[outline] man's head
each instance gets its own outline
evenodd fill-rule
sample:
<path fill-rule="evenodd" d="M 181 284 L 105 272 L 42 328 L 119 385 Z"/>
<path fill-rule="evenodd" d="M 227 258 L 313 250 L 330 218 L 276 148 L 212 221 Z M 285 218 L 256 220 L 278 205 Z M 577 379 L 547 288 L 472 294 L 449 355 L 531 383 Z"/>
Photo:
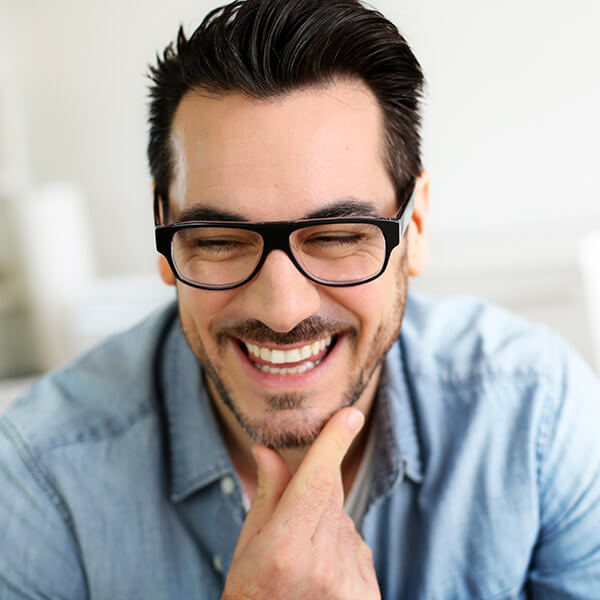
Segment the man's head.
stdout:
<path fill-rule="evenodd" d="M 302 88 L 323 86 L 337 78 L 350 78 L 363 81 L 375 95 L 383 113 L 384 126 L 381 147 L 388 172 L 400 197 L 405 193 L 408 185 L 421 171 L 419 102 L 424 81 L 418 61 L 394 25 L 377 12 L 367 9 L 354 0 L 240 0 L 212 11 L 188 40 L 180 28 L 175 48 L 170 44 L 151 70 L 150 141 L 148 147 L 148 158 L 154 182 L 165 201 L 175 168 L 170 142 L 172 119 L 183 96 L 192 89 L 202 89 L 216 94 L 239 93 L 255 99 L 273 99 Z"/>
<path fill-rule="evenodd" d="M 366 411 L 374 396 L 380 362 L 398 334 L 403 312 L 408 274 L 419 274 L 426 261 L 427 176 L 422 172 L 419 148 L 419 99 L 424 79 L 417 61 L 395 27 L 378 14 L 351 0 L 246 0 L 212 11 L 188 41 L 180 30 L 176 49 L 169 47 L 152 71 L 151 131 L 148 152 L 163 223 L 182 221 L 195 211 L 209 220 L 235 219 L 253 222 L 294 221 L 317 215 L 394 217 L 416 180 L 416 207 L 408 235 L 392 253 L 387 270 L 375 281 L 351 287 L 329 287 L 307 279 L 280 249 L 270 252 L 258 274 L 246 284 L 231 290 L 203 290 L 177 282 L 180 315 L 186 339 L 204 367 L 212 397 L 224 421 L 256 440 L 280 448 L 308 445 L 333 412 L 352 403 Z M 176 283 L 169 266 L 161 257 L 161 273 L 165 282 Z"/>

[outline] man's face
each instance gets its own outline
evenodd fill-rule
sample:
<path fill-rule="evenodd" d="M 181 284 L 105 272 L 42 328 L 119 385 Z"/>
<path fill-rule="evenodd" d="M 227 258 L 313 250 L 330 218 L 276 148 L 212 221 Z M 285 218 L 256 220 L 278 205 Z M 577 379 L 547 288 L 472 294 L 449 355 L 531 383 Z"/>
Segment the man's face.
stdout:
<path fill-rule="evenodd" d="M 204 367 L 211 396 L 220 415 L 255 440 L 280 449 L 310 445 L 332 413 L 352 403 L 367 413 L 376 388 L 380 362 L 398 334 L 403 313 L 407 279 L 406 240 L 394 250 L 385 274 L 370 283 L 346 288 L 324 287 L 305 278 L 282 251 L 271 251 L 257 277 L 239 288 L 225 291 L 201 290 L 176 282 L 182 327 L 189 345 Z M 350 199 L 370 205 L 372 216 L 393 217 L 398 209 L 394 188 L 384 165 L 381 113 L 374 96 L 361 82 L 337 82 L 325 88 L 300 90 L 276 100 L 256 101 L 237 94 L 210 97 L 192 91 L 183 97 L 174 120 L 172 134 L 176 166 L 170 193 L 172 221 L 178 221 L 183 210 L 198 207 L 235 213 L 250 221 L 295 220 Z M 299 351 L 283 355 L 276 351 Z"/>

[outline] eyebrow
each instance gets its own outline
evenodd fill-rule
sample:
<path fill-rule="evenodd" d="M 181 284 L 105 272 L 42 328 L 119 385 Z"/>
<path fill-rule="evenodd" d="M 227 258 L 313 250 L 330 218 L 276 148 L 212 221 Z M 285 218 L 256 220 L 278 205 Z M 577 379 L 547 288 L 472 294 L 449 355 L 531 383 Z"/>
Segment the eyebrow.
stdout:
<path fill-rule="evenodd" d="M 300 219 L 338 218 L 342 217 L 361 216 L 375 217 L 379 216 L 378 212 L 372 203 L 349 198 L 333 202 L 307 214 Z M 208 206 L 195 206 L 182 210 L 176 222 L 205 221 L 230 221 L 249 222 L 250 220 L 241 214 Z"/>

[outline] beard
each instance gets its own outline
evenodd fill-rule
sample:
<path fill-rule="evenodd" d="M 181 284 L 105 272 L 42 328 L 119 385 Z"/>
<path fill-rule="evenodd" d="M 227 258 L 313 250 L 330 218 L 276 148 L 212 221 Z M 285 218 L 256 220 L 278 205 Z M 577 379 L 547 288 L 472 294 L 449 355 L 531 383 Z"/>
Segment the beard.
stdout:
<path fill-rule="evenodd" d="M 395 301 L 389 314 L 382 318 L 369 345 L 370 351 L 355 373 L 351 375 L 338 403 L 327 414 L 315 417 L 307 406 L 308 394 L 297 392 L 266 395 L 264 399 L 267 410 L 264 416 L 254 417 L 243 411 L 230 384 L 209 356 L 203 343 L 192 324 L 187 324 L 178 301 L 181 326 L 186 340 L 203 369 L 203 379 L 214 403 L 220 402 L 230 411 L 240 426 L 253 442 L 262 444 L 276 450 L 306 448 L 312 444 L 333 414 L 345 407 L 352 406 L 358 402 L 382 364 L 387 353 L 398 337 L 405 308 L 408 276 L 406 253 L 400 259 L 395 292 Z M 216 335 L 218 354 L 222 357 L 231 338 L 252 340 L 280 345 L 288 345 L 321 339 L 327 336 L 344 333 L 352 348 L 357 346 L 358 332 L 334 321 L 313 316 L 304 320 L 291 330 L 285 333 L 275 332 L 258 320 L 248 320 L 222 329 Z"/>

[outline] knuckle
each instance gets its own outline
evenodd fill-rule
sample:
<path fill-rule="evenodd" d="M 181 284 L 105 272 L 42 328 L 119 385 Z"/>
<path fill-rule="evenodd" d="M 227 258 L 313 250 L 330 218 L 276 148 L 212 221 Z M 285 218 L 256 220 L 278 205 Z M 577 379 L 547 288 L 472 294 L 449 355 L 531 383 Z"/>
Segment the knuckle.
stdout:
<path fill-rule="evenodd" d="M 348 448 L 350 444 L 352 438 L 340 432 L 332 438 L 332 443 L 336 450 L 341 456 L 345 455 Z"/>
<path fill-rule="evenodd" d="M 252 506 L 260 506 L 266 504 L 267 499 L 267 495 L 265 490 L 263 490 L 259 487 L 258 489 L 257 487 L 255 494 L 252 504 Z"/>
<path fill-rule="evenodd" d="M 287 540 L 281 540 L 272 547 L 271 552 L 270 565 L 273 577 L 277 580 L 290 581 L 294 579 L 296 573 L 301 566 L 302 561 L 299 558 L 299 552 L 297 548 Z"/>
<path fill-rule="evenodd" d="M 312 471 L 307 479 L 306 484 L 307 491 L 321 496 L 329 494 L 335 483 L 335 476 L 330 470 L 323 466 L 316 468 Z"/>
<path fill-rule="evenodd" d="M 331 561 L 327 560 L 321 560 L 316 565 L 310 576 L 310 586 L 319 598 L 328 597 L 329 593 L 337 589 L 337 571 Z"/>
<path fill-rule="evenodd" d="M 253 502 L 254 505 L 259 505 L 266 504 L 270 497 L 268 487 L 260 482 L 256 489 Z"/>
<path fill-rule="evenodd" d="M 356 533 L 356 530 L 354 522 L 350 516 L 344 511 L 342 511 L 341 516 L 341 521 L 340 525 L 342 526 L 353 533 Z"/>
<path fill-rule="evenodd" d="M 357 545 L 359 536 L 358 536 L 353 520 L 343 511 L 340 520 L 340 534 L 346 541 L 346 543 L 354 547 Z"/>
<path fill-rule="evenodd" d="M 361 539 L 359 544 L 360 548 L 360 551 L 363 557 L 366 562 L 373 563 L 373 554 L 371 549 L 367 543 L 363 540 Z"/>
<path fill-rule="evenodd" d="M 280 576 L 288 574 L 290 570 L 292 562 L 291 561 L 291 557 L 284 555 L 279 554 L 273 557 L 271 561 L 273 571 L 276 575 Z"/>
<path fill-rule="evenodd" d="M 253 506 L 264 506 L 268 504 L 269 500 L 269 495 L 268 490 L 266 490 L 264 486 L 258 486 L 254 495 L 254 500 L 252 503 Z"/>

